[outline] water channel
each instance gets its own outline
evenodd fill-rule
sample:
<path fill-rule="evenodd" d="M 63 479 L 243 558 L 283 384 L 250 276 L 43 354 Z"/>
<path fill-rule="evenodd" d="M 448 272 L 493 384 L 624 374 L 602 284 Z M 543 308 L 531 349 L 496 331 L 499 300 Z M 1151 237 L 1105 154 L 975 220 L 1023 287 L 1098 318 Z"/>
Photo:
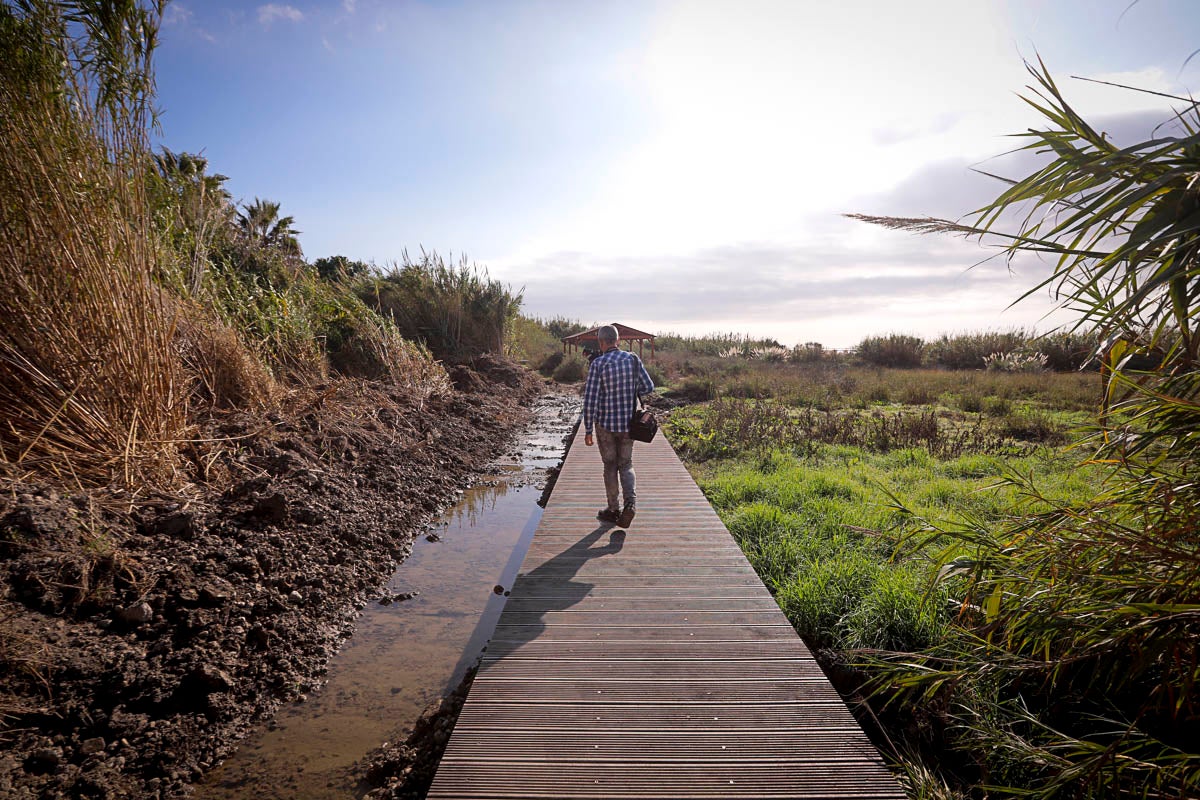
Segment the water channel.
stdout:
<path fill-rule="evenodd" d="M 457 505 L 415 542 L 412 553 L 398 568 L 380 594 L 385 597 L 415 596 L 387 604 L 370 603 L 359 617 L 355 633 L 330 663 L 325 685 L 305 700 L 280 709 L 273 721 L 245 739 L 238 750 L 196 787 L 196 797 L 214 800 L 296 798 L 347 800 L 358 796 L 354 763 L 385 742 L 403 739 L 422 713 L 455 688 L 486 646 L 505 602 L 494 588 L 511 585 L 542 514 L 537 501 L 550 469 L 561 463 L 565 440 L 579 412 L 576 398 L 553 395 L 535 403 L 533 423 L 519 435 L 516 445 L 470 487 Z"/>

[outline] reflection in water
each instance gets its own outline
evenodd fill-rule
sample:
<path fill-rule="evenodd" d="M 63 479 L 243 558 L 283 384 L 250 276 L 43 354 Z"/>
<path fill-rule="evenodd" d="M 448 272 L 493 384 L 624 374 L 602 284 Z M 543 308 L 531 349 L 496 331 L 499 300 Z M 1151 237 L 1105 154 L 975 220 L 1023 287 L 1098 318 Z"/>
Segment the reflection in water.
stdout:
<path fill-rule="evenodd" d="M 578 410 L 558 404 L 555 417 L 540 408 L 538 429 L 527 434 L 521 452 L 498 465 L 496 474 L 466 492 L 461 501 L 431 530 L 436 536 L 417 538 L 412 552 L 383 589 L 385 596 L 417 591 L 412 599 L 389 606 L 371 604 L 361 613 L 356 632 L 330 664 L 326 685 L 306 700 L 281 709 L 269 728 L 249 737 L 231 758 L 210 774 L 195 796 L 203 798 L 353 798 L 358 777 L 348 768 L 387 740 L 402 738 L 421 713 L 455 687 L 487 643 L 505 602 L 492 591 L 497 584 L 510 587 L 541 516 L 537 480 L 562 457 L 562 440 Z"/>
<path fill-rule="evenodd" d="M 465 492 L 462 498 L 431 530 L 440 535 L 442 531 L 452 528 L 472 528 L 478 524 L 480 516 L 495 510 L 498 502 L 507 496 L 510 490 L 508 481 L 501 481 L 492 486 L 483 486 Z"/>

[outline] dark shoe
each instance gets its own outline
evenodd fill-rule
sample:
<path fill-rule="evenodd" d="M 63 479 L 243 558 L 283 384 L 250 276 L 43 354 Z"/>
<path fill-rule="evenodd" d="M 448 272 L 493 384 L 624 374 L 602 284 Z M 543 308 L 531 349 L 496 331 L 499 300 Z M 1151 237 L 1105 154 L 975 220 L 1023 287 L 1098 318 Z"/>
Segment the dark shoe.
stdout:
<path fill-rule="evenodd" d="M 620 516 L 617 512 L 607 508 L 600 510 L 597 514 L 597 519 L 603 522 L 611 524 L 617 524 Z"/>
<path fill-rule="evenodd" d="M 636 514 L 636 510 L 634 504 L 626 504 L 620 515 L 616 520 L 616 524 L 620 527 L 624 528 L 629 526 L 633 520 Z"/>

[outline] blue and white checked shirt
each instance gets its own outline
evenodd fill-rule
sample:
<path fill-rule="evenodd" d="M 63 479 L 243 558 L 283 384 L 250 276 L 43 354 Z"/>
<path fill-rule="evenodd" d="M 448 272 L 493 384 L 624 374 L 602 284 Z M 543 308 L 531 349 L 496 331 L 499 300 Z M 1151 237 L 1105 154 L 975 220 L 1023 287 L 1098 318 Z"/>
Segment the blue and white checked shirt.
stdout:
<path fill-rule="evenodd" d="M 598 422 L 602 427 L 611 432 L 628 432 L 630 418 L 635 408 L 638 395 L 652 392 L 655 387 L 639 357 L 630 352 L 614 349 L 597 356 L 590 364 L 584 390 L 583 418 L 586 434 L 592 434 L 594 424 Z"/>

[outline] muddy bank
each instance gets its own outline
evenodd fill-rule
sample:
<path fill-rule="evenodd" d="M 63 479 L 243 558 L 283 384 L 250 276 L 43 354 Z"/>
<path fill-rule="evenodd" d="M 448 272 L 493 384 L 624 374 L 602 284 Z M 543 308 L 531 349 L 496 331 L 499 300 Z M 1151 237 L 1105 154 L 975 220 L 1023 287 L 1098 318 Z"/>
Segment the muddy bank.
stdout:
<path fill-rule="evenodd" d="M 473 473 L 505 450 L 530 398 L 544 390 L 541 381 L 510 365 L 486 361 L 454 375 L 462 391 L 419 407 L 402 391 L 351 381 L 314 387 L 265 419 L 240 414 L 211 419 L 189 454 L 191 488 L 177 496 L 133 497 L 101 492 L 66 493 L 10 481 L 0 500 L 0 797 L 177 797 L 233 748 L 250 726 L 316 685 L 332 652 L 351 630 L 356 614 L 410 550 L 414 534 L 458 495 Z"/>
<path fill-rule="evenodd" d="M 503 588 L 512 584 L 542 516 L 537 500 L 552 468 L 560 466 L 566 440 L 580 408 L 577 397 L 555 394 L 531 402 L 532 419 L 520 429 L 510 451 L 477 476 L 460 500 L 414 541 L 412 551 L 380 590 L 380 600 L 368 604 L 357 617 L 354 632 L 329 663 L 321 687 L 301 702 L 287 704 L 240 743 L 237 751 L 196 786 L 196 797 L 206 800 L 356 800 L 365 769 L 359 762 L 386 742 L 406 741 L 423 711 L 450 694 L 482 653 L 504 606 Z"/>

